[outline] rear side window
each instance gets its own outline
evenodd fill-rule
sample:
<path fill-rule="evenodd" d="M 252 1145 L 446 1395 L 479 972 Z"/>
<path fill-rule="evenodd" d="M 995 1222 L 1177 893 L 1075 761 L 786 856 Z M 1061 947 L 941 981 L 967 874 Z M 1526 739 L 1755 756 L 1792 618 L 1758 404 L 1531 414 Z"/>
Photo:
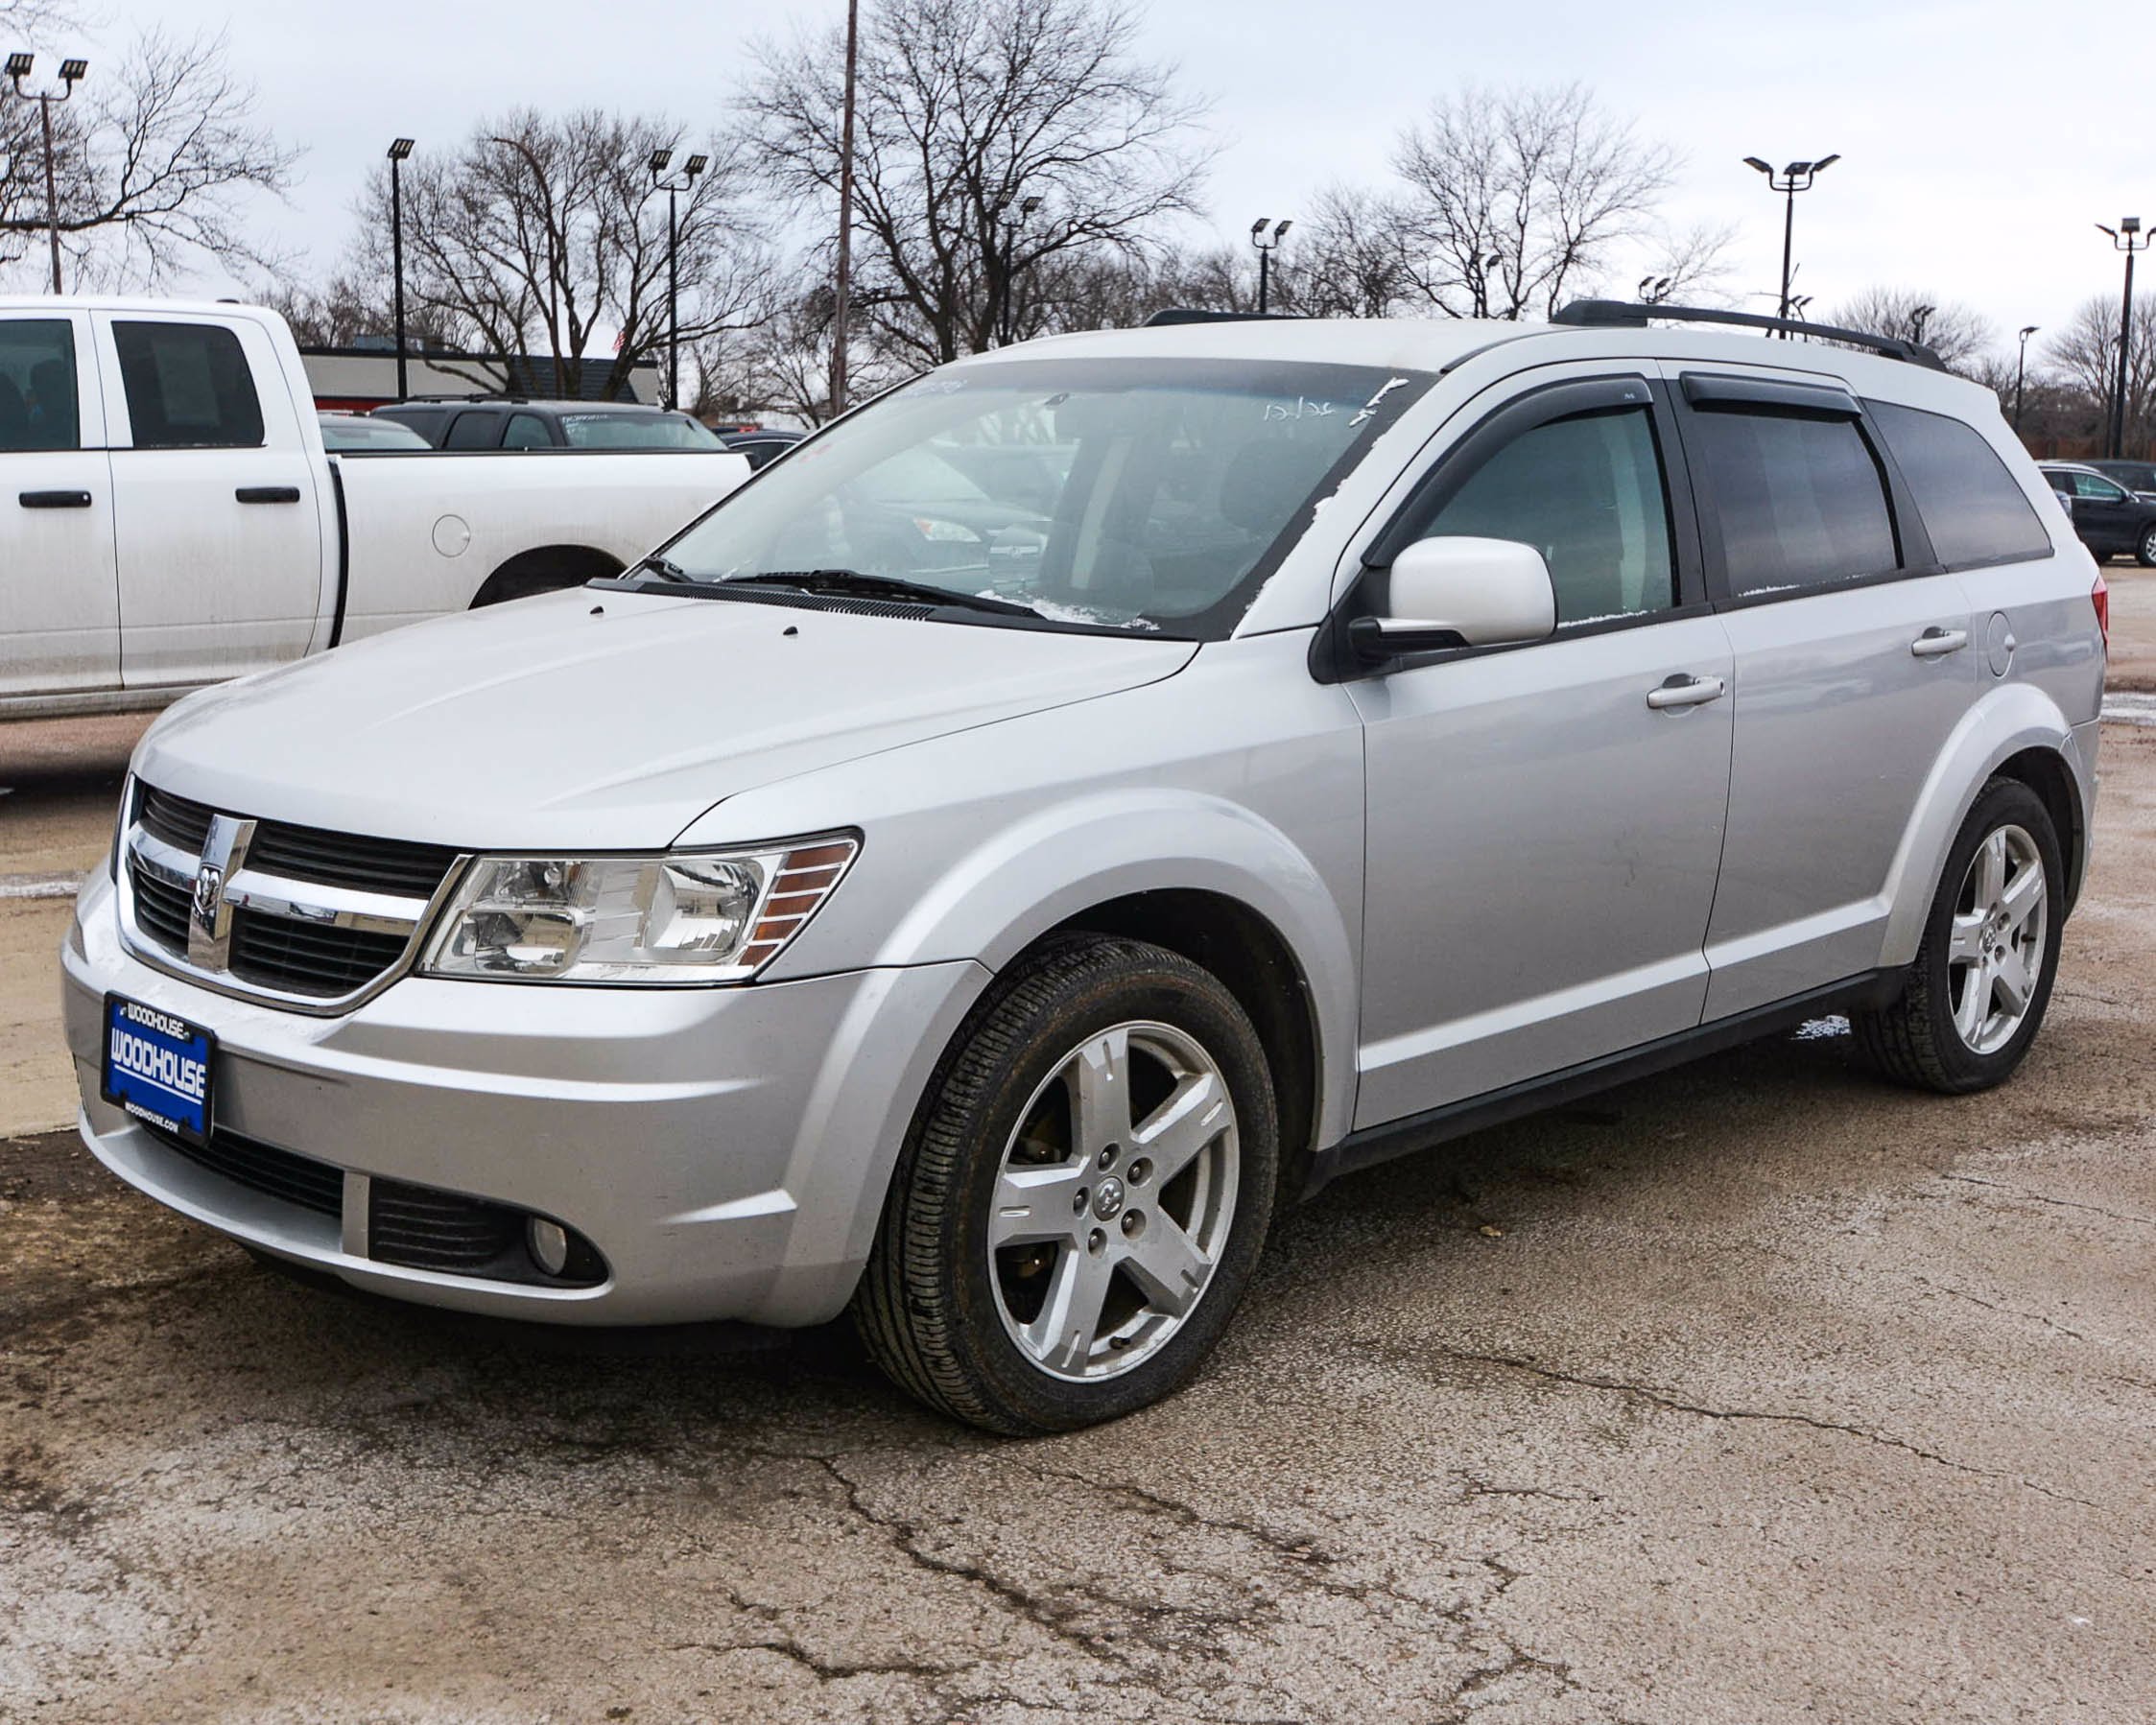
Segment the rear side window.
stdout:
<path fill-rule="evenodd" d="M 1898 566 L 1896 541 L 1880 467 L 1853 419 L 1813 414 L 1720 409 L 1695 412 L 1693 421 L 1714 494 L 1710 508 L 1719 524 L 1731 592 L 1739 596 L 1799 592 L 1893 572 Z"/>
<path fill-rule="evenodd" d="M 80 448 L 76 359 L 72 326 L 66 319 L 0 319 L 0 451 L 16 452 L 75 450 Z"/>
<path fill-rule="evenodd" d="M 535 414 L 520 413 L 510 417 L 501 445 L 508 449 L 540 449 L 552 447 L 553 443 L 545 422 Z"/>
<path fill-rule="evenodd" d="M 1924 520 L 1937 558 L 1950 569 L 2051 555 L 2052 546 L 2032 507 L 1998 455 L 1976 430 L 1952 417 L 1886 403 L 1867 403 L 1867 414 L 1884 437 Z"/>
<path fill-rule="evenodd" d="M 1674 570 L 1665 483 L 1648 410 L 1640 408 L 1579 414 L 1532 427 L 1504 445 L 1445 503 L 1418 537 L 1477 536 L 1528 543 L 1540 551 L 1551 573 L 1559 625 L 1595 622 L 1670 608 L 1675 603 Z"/>
<path fill-rule="evenodd" d="M 500 446 L 504 421 L 501 415 L 489 413 L 468 412 L 459 415 L 450 426 L 443 447 L 452 450 L 492 449 Z"/>
<path fill-rule="evenodd" d="M 240 342 L 232 330 L 215 325 L 116 320 L 112 326 L 135 449 L 261 447 L 265 439 L 260 404 Z"/>

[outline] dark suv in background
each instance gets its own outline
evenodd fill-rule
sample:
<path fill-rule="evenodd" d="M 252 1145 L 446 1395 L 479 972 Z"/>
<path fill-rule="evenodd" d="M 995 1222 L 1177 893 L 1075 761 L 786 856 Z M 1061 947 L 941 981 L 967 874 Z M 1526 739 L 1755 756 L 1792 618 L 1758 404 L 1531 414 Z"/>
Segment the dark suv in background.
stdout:
<path fill-rule="evenodd" d="M 2120 482 L 2097 470 L 2093 463 L 2040 462 L 2045 477 L 2067 509 L 2078 536 L 2098 562 L 2117 555 L 2132 555 L 2143 567 L 2156 567 L 2156 499 L 2142 498 Z M 2107 463 L 2111 465 L 2142 465 L 2137 463 Z"/>
<path fill-rule="evenodd" d="M 403 402 L 377 408 L 370 416 L 404 424 L 438 449 L 465 450 L 573 448 L 616 451 L 655 450 L 722 452 L 725 447 L 717 435 L 687 414 L 632 403 L 486 398 Z"/>
<path fill-rule="evenodd" d="M 2118 482 L 2144 498 L 2156 500 L 2156 462 L 2120 460 L 2097 460 L 2084 464 Z"/>

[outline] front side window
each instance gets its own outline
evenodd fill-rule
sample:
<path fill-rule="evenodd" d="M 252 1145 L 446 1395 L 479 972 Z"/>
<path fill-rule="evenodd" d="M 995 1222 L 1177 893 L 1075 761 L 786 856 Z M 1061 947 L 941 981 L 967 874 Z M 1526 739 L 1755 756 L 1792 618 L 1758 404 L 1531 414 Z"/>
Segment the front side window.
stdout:
<path fill-rule="evenodd" d="M 472 450 L 492 449 L 500 446 L 504 426 L 503 416 L 487 412 L 467 412 L 458 415 L 451 424 L 443 447 L 452 450 Z"/>
<path fill-rule="evenodd" d="M 1552 578 L 1560 627 L 1669 609 L 1677 603 L 1670 511 L 1662 465 L 1648 409 L 1636 407 L 1577 414 L 1533 427 L 1504 445 L 1444 503 L 1418 537 L 1478 536 L 1529 543 L 1542 553 Z"/>
<path fill-rule="evenodd" d="M 131 427 L 132 446 L 138 450 L 260 447 L 265 441 L 263 417 L 251 375 L 238 337 L 230 329 L 215 325 L 115 320 L 112 329 Z"/>
<path fill-rule="evenodd" d="M 521 412 L 510 417 L 501 444 L 504 448 L 521 450 L 550 448 L 553 444 L 546 423 L 537 415 Z"/>
<path fill-rule="evenodd" d="M 0 451 L 14 452 L 76 450 L 81 447 L 75 344 L 71 323 L 65 319 L 0 319 Z"/>
<path fill-rule="evenodd" d="M 1937 559 L 1949 569 L 2046 556 L 2052 547 L 2032 507 L 1997 454 L 1978 432 L 1955 418 L 1886 403 L 1869 403 L 1866 412 L 1884 439 L 1923 518 Z"/>
<path fill-rule="evenodd" d="M 1718 523 L 1731 591 L 1740 596 L 1800 592 L 1889 573 L 1898 567 L 1897 545 L 1881 469 L 1854 420 L 1816 414 L 1718 409 L 1694 413 L 1700 457 L 1714 491 L 1708 508 Z"/>
<path fill-rule="evenodd" d="M 726 499 L 664 551 L 682 575 L 700 581 L 772 579 L 836 570 L 1018 603 L 1047 620 L 1220 640 L 1231 632 L 1262 584 L 1355 460 L 1430 383 L 1430 377 L 1362 366 L 1243 360 L 1070 358 L 995 362 L 936 373 L 892 392 L 798 448 Z"/>
<path fill-rule="evenodd" d="M 2128 495 L 2124 488 L 2094 473 L 2075 472 L 2069 475 L 2075 494 L 2082 498 L 2102 502 L 2115 503 L 2125 501 Z"/>

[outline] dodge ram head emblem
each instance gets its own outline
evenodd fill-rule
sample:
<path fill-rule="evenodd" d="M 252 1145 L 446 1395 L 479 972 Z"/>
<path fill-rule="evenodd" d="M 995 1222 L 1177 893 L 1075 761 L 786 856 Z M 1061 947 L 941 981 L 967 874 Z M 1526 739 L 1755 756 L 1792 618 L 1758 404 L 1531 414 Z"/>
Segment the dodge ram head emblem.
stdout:
<path fill-rule="evenodd" d="M 233 907 L 226 895 L 230 881 L 241 869 L 257 822 L 216 813 L 210 817 L 197 866 L 191 895 L 187 935 L 188 962 L 201 969 L 221 971 L 228 970 Z"/>
<path fill-rule="evenodd" d="M 224 887 L 224 870 L 218 866 L 204 862 L 200 867 L 193 886 L 192 907 L 194 923 L 206 934 L 211 934 L 215 929 L 222 904 Z"/>

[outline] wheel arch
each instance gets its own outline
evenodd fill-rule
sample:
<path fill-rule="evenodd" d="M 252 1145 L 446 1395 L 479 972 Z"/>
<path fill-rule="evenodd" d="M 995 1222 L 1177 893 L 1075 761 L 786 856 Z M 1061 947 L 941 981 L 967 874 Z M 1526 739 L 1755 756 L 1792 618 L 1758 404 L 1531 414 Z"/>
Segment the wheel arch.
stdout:
<path fill-rule="evenodd" d="M 509 557 L 492 571 L 472 597 L 471 609 L 581 584 L 586 580 L 619 576 L 625 566 L 619 559 L 604 550 L 588 546 L 562 544 L 533 548 Z"/>
<path fill-rule="evenodd" d="M 2002 773 L 2030 785 L 2051 813 L 2068 861 L 2067 901 L 2070 909 L 2085 872 L 2093 782 L 2092 764 L 2083 760 L 2071 723 L 2050 695 L 2030 683 L 2010 683 L 1994 688 L 1970 708 L 1934 763 L 1890 869 L 1885 889 L 1890 908 L 1881 964 L 1891 968 L 1914 960 L 1948 850 L 1986 782 Z"/>

